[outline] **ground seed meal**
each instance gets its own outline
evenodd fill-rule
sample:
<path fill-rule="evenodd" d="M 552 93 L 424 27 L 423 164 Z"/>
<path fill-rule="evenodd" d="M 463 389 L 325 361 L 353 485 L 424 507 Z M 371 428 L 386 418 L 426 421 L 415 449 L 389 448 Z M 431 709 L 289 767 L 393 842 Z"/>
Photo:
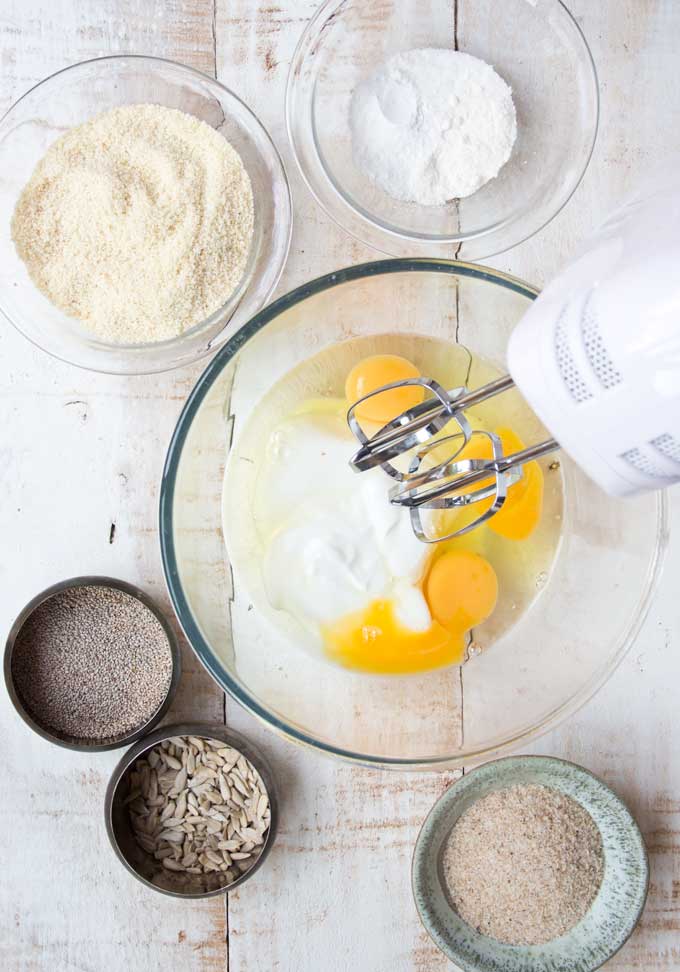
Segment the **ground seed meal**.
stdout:
<path fill-rule="evenodd" d="M 128 734 L 146 723 L 157 710 L 167 695 L 172 675 L 172 654 L 166 633 L 155 615 L 136 598 L 118 589 L 100 586 L 66 588 L 42 602 L 29 616 L 17 636 L 12 657 L 12 676 L 21 701 L 37 723 L 56 734 L 97 743 Z"/>
<path fill-rule="evenodd" d="M 589 813 L 571 798 L 556 790 L 532 784 L 514 786 L 491 793 L 474 803 L 460 818 L 454 827 L 443 851 L 442 870 L 452 904 L 464 921 L 485 935 L 510 945 L 536 945 L 545 943 L 567 932 L 585 915 L 599 890 L 604 870 L 604 854 L 599 830 Z"/>

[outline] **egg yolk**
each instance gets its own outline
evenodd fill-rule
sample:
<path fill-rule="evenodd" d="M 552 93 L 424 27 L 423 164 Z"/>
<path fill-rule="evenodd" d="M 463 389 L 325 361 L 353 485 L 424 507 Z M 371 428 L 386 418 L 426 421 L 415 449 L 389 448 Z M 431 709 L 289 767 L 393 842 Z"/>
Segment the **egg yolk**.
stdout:
<path fill-rule="evenodd" d="M 508 489 L 506 498 L 500 510 L 486 521 L 486 526 L 496 534 L 512 540 L 525 540 L 532 534 L 542 517 L 544 480 L 542 469 L 535 460 L 524 465 L 520 480 Z M 441 515 L 440 532 L 444 534 L 460 529 L 477 518 L 491 506 L 493 499 L 489 498 L 467 507 L 449 511 Z M 456 461 L 467 459 L 490 459 L 494 456 L 491 443 L 486 436 L 473 436 L 456 457 Z M 525 447 L 521 439 L 509 428 L 497 428 L 496 433 L 501 440 L 504 456 L 519 451 Z M 492 483 L 492 476 L 488 479 L 476 484 L 476 488 Z"/>
<path fill-rule="evenodd" d="M 466 550 L 447 552 L 436 558 L 426 579 L 425 596 L 434 620 L 451 631 L 464 632 L 486 619 L 494 610 L 498 595 L 498 584 L 495 572 L 487 560 L 479 554 Z"/>
<path fill-rule="evenodd" d="M 429 628 L 422 632 L 410 630 L 399 620 L 393 602 L 388 599 L 376 600 L 363 610 L 347 616 L 322 630 L 328 655 L 343 666 L 359 671 L 387 674 L 401 674 L 424 671 L 462 663 L 469 631 L 493 614 L 498 598 L 498 580 L 493 567 L 481 554 L 470 548 L 475 542 L 463 535 L 454 541 L 441 544 L 433 552 L 421 586 L 432 619 Z M 509 489 L 503 507 L 484 524 L 497 534 L 512 540 L 524 540 L 534 531 L 541 518 L 544 482 L 541 468 L 534 460 L 523 467 L 521 478 Z M 389 383 L 420 376 L 418 369 L 406 359 L 397 355 L 379 354 L 361 360 L 348 375 L 345 388 L 347 399 L 351 403 Z M 424 388 L 417 386 L 408 386 L 376 395 L 356 408 L 357 418 L 362 422 L 385 424 L 424 400 Z M 454 532 L 479 516 L 492 505 L 492 498 L 469 506 L 440 513 L 442 533 Z M 492 444 L 486 436 L 473 436 L 455 459 L 492 459 Z M 522 450 L 525 444 L 511 429 L 499 427 L 496 431 L 505 455 Z M 446 462 L 451 456 L 451 443 L 441 442 L 441 456 L 435 448 L 428 457 L 433 462 Z M 494 482 L 490 477 L 479 486 Z"/>
<path fill-rule="evenodd" d="M 523 540 L 529 537 L 536 528 L 541 518 L 543 503 L 544 482 L 543 471 L 535 460 L 524 465 L 521 478 L 517 483 L 509 488 L 507 497 L 500 511 L 488 520 L 488 527 L 499 535 L 512 540 Z M 524 449 L 524 444 L 516 434 L 509 429 L 498 429 L 497 433 L 502 441 L 504 454 L 508 454 Z"/>
<path fill-rule="evenodd" d="M 376 600 L 363 611 L 348 616 L 323 631 L 328 657 L 345 667 L 361 671 L 382 674 L 406 674 L 438 668 L 462 662 L 466 643 L 464 632 L 451 630 L 435 621 L 426 632 L 415 632 L 404 627 L 396 617 L 392 602 L 388 600 Z"/>
<path fill-rule="evenodd" d="M 420 372 L 411 362 L 401 356 L 388 354 L 377 354 L 363 359 L 351 370 L 346 380 L 345 391 L 348 402 L 352 405 L 364 396 L 388 384 L 406 379 L 420 377 Z M 361 421 L 385 424 L 423 401 L 424 389 L 416 384 L 383 392 L 370 398 L 359 405 L 355 412 L 356 417 Z"/>
<path fill-rule="evenodd" d="M 365 610 L 349 615 L 324 630 L 326 650 L 330 658 L 344 666 L 359 671 L 387 674 L 401 674 L 424 671 L 461 663 L 464 658 L 468 630 L 488 618 L 495 606 L 499 590 L 496 575 L 490 564 L 481 555 L 468 551 L 452 551 L 435 558 L 425 579 L 424 592 L 432 617 L 432 623 L 425 632 L 417 632 L 406 628 L 397 618 L 393 603 L 386 599 L 373 601 Z"/>

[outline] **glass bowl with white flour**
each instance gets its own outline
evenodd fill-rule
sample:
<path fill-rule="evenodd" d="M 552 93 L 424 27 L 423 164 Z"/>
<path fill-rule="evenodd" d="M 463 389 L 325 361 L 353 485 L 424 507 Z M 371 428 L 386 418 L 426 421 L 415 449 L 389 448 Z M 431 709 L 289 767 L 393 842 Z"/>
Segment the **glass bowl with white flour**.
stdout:
<path fill-rule="evenodd" d="M 35 344 L 62 360 L 96 371 L 125 374 L 155 373 L 185 365 L 215 350 L 265 303 L 279 279 L 289 248 L 292 214 L 287 178 L 276 149 L 258 119 L 230 90 L 194 69 L 162 59 L 138 56 L 105 57 L 74 65 L 46 79 L 23 96 L 0 121 L 0 308 L 7 319 Z"/>
<path fill-rule="evenodd" d="M 384 252 L 397 256 L 432 255 L 478 260 L 506 250 L 539 231 L 564 206 L 580 182 L 592 153 L 598 125 L 598 90 L 596 72 L 587 43 L 575 21 L 559 0 L 433 0 L 424 11 L 420 0 L 391 0 L 376 6 L 353 0 L 327 0 L 305 31 L 291 64 L 286 105 L 288 132 L 297 162 L 311 192 L 333 219 L 354 236 Z"/>

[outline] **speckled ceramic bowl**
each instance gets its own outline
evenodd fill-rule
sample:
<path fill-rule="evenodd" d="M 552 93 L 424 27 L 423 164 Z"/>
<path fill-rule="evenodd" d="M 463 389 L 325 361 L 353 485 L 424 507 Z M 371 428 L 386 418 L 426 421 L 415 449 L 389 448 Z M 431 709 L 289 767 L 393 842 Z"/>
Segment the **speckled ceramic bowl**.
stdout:
<path fill-rule="evenodd" d="M 490 762 L 472 771 L 446 791 L 430 812 L 419 834 L 414 853 L 412 879 L 414 897 L 423 924 L 437 946 L 465 972 L 590 972 L 601 967 L 623 946 L 637 924 L 646 899 L 649 874 L 647 853 L 639 828 L 625 805 L 602 781 L 580 766 L 558 759 L 546 757 L 518 756 Z M 598 894 L 586 916 L 566 934 L 542 946 L 509 946 L 481 934 L 464 922 L 450 905 L 442 885 L 440 864 L 443 846 L 457 820 L 472 804 L 492 791 L 527 783 L 543 785 L 561 791 L 574 799 L 590 813 L 601 833 L 605 855 L 604 878 Z"/>

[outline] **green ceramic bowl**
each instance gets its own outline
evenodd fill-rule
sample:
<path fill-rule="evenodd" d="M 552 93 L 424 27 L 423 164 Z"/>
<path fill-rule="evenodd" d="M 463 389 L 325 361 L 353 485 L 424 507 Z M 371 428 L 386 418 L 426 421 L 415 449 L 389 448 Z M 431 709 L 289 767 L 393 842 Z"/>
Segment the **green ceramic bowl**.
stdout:
<path fill-rule="evenodd" d="M 637 924 L 646 899 L 649 875 L 647 852 L 639 828 L 625 805 L 602 781 L 580 766 L 556 758 L 533 756 L 518 756 L 497 760 L 478 767 L 448 789 L 435 805 L 425 821 L 415 846 L 412 876 L 414 898 L 423 924 L 437 946 L 465 972 L 591 972 L 604 964 L 623 946 Z M 481 934 L 464 922 L 450 905 L 442 885 L 440 862 L 443 846 L 457 820 L 472 804 L 493 791 L 528 782 L 556 789 L 573 798 L 590 813 L 601 833 L 605 856 L 605 872 L 598 895 L 584 918 L 566 934 L 542 946 L 509 946 Z"/>

